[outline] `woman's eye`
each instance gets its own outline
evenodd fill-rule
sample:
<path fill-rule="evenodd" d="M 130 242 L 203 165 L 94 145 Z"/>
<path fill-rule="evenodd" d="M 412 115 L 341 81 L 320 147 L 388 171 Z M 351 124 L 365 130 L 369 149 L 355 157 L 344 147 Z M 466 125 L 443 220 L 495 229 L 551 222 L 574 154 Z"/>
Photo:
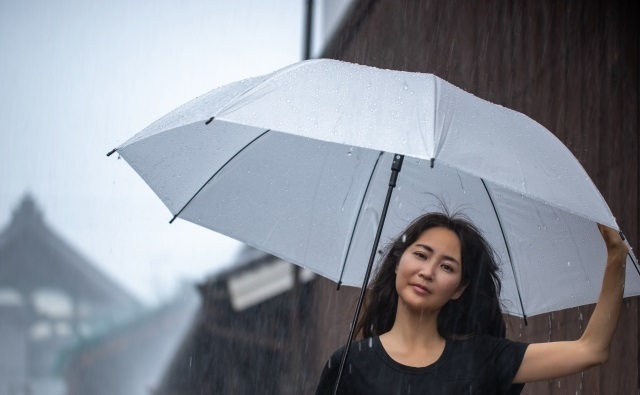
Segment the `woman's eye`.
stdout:
<path fill-rule="evenodd" d="M 416 252 L 415 254 L 418 258 L 422 259 L 426 259 L 427 257 L 424 253 L 420 252 Z"/>
<path fill-rule="evenodd" d="M 445 271 L 450 272 L 454 271 L 453 270 L 453 267 L 447 264 L 443 264 L 442 267 Z"/>

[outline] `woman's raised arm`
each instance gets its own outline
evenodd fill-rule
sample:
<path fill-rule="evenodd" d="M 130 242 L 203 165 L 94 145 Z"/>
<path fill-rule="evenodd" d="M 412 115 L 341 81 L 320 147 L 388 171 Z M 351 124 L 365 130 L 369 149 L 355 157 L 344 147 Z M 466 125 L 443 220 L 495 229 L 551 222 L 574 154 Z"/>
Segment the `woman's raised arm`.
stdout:
<path fill-rule="evenodd" d="M 610 346 L 617 324 L 621 310 L 625 279 L 625 265 L 628 249 L 618 232 L 606 226 L 598 225 L 600 231 L 605 242 L 608 254 L 602 287 L 597 304 L 589 322 L 580 340 L 530 344 L 527 349 L 520 367 L 514 379 L 514 383 L 523 383 L 557 378 L 580 372 L 586 369 L 607 362 Z"/>

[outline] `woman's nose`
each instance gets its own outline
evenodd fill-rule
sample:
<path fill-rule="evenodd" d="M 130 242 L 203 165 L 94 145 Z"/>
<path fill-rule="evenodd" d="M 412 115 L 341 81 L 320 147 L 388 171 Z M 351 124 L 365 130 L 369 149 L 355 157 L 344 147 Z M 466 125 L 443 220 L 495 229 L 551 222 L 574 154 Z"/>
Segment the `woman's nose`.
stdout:
<path fill-rule="evenodd" d="M 434 277 L 434 269 L 435 265 L 430 262 L 427 262 L 421 269 L 418 275 L 428 281 L 432 281 Z"/>

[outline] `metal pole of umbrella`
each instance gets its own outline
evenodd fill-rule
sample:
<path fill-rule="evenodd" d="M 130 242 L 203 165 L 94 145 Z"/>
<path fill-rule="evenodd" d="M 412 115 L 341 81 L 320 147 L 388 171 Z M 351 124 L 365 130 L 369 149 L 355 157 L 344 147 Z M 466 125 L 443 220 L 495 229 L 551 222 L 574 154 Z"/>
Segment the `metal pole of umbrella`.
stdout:
<path fill-rule="evenodd" d="M 380 220 L 374 241 L 371 253 L 356 308 L 350 329 L 349 335 L 342 356 L 334 389 L 333 394 L 337 395 L 342 374 L 354 335 L 355 329 L 365 295 L 369 280 L 378 245 L 384 224 L 393 189 L 396 185 L 397 177 L 401 169 L 404 155 L 395 154 L 393 160 L 391 167 L 391 173 L 388 190 L 381 214 Z"/>

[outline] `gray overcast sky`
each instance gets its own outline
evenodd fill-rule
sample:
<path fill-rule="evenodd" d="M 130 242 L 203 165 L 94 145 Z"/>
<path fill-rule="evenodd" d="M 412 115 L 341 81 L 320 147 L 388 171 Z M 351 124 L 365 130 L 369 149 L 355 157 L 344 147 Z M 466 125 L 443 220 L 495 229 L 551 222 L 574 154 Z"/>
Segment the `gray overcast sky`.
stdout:
<path fill-rule="evenodd" d="M 28 190 L 42 209 L 47 223 L 83 255 L 140 298 L 150 303 L 169 296 L 180 279 L 198 279 L 230 263 L 239 243 L 183 221 L 169 225 L 170 213 L 146 185 L 124 161 L 105 157 L 106 153 L 161 116 L 183 103 L 218 86 L 243 78 L 264 74 L 300 60 L 302 55 L 303 0 L 200 0 L 168 1 L 0 0 L 0 115 L 1 125 L 0 162 L 0 226 L 4 228 L 21 198 Z"/>

